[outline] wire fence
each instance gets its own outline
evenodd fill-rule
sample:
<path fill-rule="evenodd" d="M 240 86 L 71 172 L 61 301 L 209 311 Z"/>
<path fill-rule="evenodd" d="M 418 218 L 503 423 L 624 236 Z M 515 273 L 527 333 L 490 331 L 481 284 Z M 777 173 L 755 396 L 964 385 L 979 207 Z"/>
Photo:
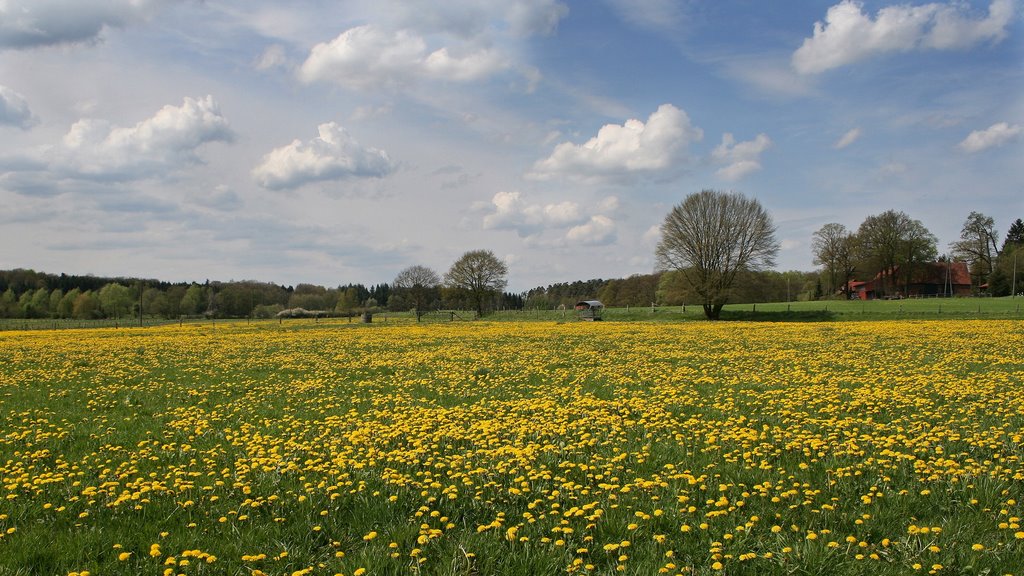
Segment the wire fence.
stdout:
<path fill-rule="evenodd" d="M 0 331 L 37 331 L 112 328 L 117 329 L 144 328 L 170 325 L 215 327 L 228 324 L 261 327 L 273 326 L 297 328 L 354 324 L 417 324 L 484 321 L 532 321 L 573 322 L 583 320 L 578 312 L 570 307 L 494 310 L 481 317 L 474 311 L 458 310 L 433 310 L 416 316 L 415 312 L 382 312 L 344 317 L 279 318 L 262 319 L 252 318 L 230 319 L 211 318 L 75 319 L 0 319 Z M 727 305 L 722 312 L 722 320 L 807 321 L 841 321 L 907 319 L 1008 319 L 1024 318 L 1024 297 L 1020 298 L 920 299 L 897 301 L 830 301 L 742 304 Z M 677 321 L 700 320 L 705 318 L 702 305 L 653 306 L 606 307 L 601 314 L 602 321 Z"/>

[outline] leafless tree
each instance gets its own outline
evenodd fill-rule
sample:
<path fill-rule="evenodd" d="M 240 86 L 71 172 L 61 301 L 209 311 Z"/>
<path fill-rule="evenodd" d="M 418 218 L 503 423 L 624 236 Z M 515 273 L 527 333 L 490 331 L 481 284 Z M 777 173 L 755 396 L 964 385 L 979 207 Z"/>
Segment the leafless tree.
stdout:
<path fill-rule="evenodd" d="M 657 266 L 665 270 L 681 270 L 694 290 L 703 300 L 702 305 L 707 318 L 714 320 L 719 318 L 723 307 L 728 301 L 731 287 L 739 271 L 764 269 L 773 265 L 779 246 L 775 238 L 775 227 L 770 216 L 756 199 L 748 199 L 740 193 L 705 190 L 691 195 L 670 211 L 661 227 L 662 237 L 656 249 Z"/>
<path fill-rule="evenodd" d="M 841 288 L 847 286 L 855 270 L 854 266 L 856 238 L 844 225 L 837 223 L 828 223 L 814 233 L 812 240 L 812 248 L 815 264 L 823 266 L 827 279 L 827 290 L 829 295 L 833 295 Z"/>
<path fill-rule="evenodd" d="M 960 235 L 961 240 L 951 243 L 951 249 L 954 257 L 962 259 L 968 263 L 975 287 L 985 283 L 994 268 L 994 263 L 998 257 L 999 253 L 997 241 L 998 237 L 993 218 L 977 212 L 972 211 L 966 219 Z"/>
<path fill-rule="evenodd" d="M 490 297 L 500 294 L 505 288 L 507 283 L 506 277 L 508 272 L 507 266 L 489 250 L 475 250 L 467 252 L 454 263 L 445 275 L 444 281 L 447 286 L 467 292 L 474 303 L 479 316 L 483 316 L 485 311 L 485 305 Z"/>
<path fill-rule="evenodd" d="M 430 295 L 441 283 L 440 276 L 433 270 L 423 265 L 412 265 L 398 273 L 393 282 L 393 289 L 406 293 L 413 304 L 417 320 L 419 321 L 429 301 Z"/>

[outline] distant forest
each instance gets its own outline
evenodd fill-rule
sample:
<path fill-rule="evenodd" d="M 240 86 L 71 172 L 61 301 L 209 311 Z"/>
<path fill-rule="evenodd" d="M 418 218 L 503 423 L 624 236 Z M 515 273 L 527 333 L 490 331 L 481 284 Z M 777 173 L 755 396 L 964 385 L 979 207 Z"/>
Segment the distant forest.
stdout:
<path fill-rule="evenodd" d="M 26 269 L 0 270 L 0 318 L 66 318 L 85 319 L 138 317 L 140 306 L 144 317 L 170 318 L 195 317 L 239 318 L 269 318 L 295 311 L 326 315 L 350 315 L 368 311 L 406 311 L 413 308 L 411 294 L 385 283 L 375 285 L 349 284 L 330 287 L 308 284 L 287 286 L 255 281 L 207 281 L 203 283 L 174 283 L 153 279 L 53 274 Z M 553 309 L 561 306 L 570 307 L 580 300 L 597 298 L 610 307 L 665 305 L 678 305 L 696 302 L 677 271 L 632 276 L 621 279 L 597 279 L 553 284 L 518 293 L 494 294 L 493 309 Z M 818 273 L 790 272 L 750 272 L 737 281 L 731 301 L 741 303 L 815 299 L 822 296 Z M 434 286 L 426 300 L 428 309 L 472 309 L 464 292 Z"/>

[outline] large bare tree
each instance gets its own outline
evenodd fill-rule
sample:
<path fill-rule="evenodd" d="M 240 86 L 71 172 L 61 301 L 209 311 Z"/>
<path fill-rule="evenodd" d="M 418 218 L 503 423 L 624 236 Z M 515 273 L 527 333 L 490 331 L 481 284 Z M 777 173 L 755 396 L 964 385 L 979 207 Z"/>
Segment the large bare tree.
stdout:
<path fill-rule="evenodd" d="M 975 288 L 987 282 L 989 275 L 993 272 L 995 262 L 999 255 L 998 244 L 998 234 L 995 228 L 994 219 L 978 212 L 972 211 L 968 216 L 961 231 L 960 240 L 952 243 L 951 248 L 954 256 L 962 259 L 968 263 L 973 283 Z"/>
<path fill-rule="evenodd" d="M 441 283 L 440 278 L 436 272 L 430 268 L 420 265 L 413 265 L 404 269 L 396 275 L 393 284 L 393 288 L 409 298 L 413 305 L 418 322 L 429 303 L 431 294 L 435 292 Z"/>
<path fill-rule="evenodd" d="M 815 264 L 823 266 L 827 279 L 827 290 L 830 296 L 834 295 L 841 287 L 846 288 L 855 270 L 854 261 L 856 238 L 844 225 L 837 223 L 828 223 L 814 233 L 812 240 L 812 248 Z"/>
<path fill-rule="evenodd" d="M 467 252 L 454 263 L 446 274 L 444 281 L 447 286 L 467 292 L 474 303 L 479 316 L 483 316 L 485 311 L 485 305 L 504 290 L 507 282 L 506 278 L 508 271 L 507 266 L 489 250 L 475 250 Z"/>
<path fill-rule="evenodd" d="M 756 199 L 750 199 L 739 193 L 706 190 L 690 195 L 670 211 L 661 227 L 661 239 L 656 250 L 657 265 L 662 269 L 683 271 L 687 281 L 701 298 L 706 318 L 717 320 L 729 298 L 730 290 L 738 272 L 742 270 L 759 270 L 772 266 L 780 246 L 775 238 L 775 227 L 770 216 Z"/>

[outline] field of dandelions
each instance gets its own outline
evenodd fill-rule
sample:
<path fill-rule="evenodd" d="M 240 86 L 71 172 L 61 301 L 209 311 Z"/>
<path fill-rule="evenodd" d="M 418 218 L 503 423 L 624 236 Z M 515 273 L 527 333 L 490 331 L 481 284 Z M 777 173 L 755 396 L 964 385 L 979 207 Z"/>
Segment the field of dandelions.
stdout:
<path fill-rule="evenodd" d="M 832 323 L 590 323 L 310 324 L 232 324 L 0 333 L 0 575 L 263 575 L 806 574 L 1024 574 L 1024 321 L 990 320 Z"/>

